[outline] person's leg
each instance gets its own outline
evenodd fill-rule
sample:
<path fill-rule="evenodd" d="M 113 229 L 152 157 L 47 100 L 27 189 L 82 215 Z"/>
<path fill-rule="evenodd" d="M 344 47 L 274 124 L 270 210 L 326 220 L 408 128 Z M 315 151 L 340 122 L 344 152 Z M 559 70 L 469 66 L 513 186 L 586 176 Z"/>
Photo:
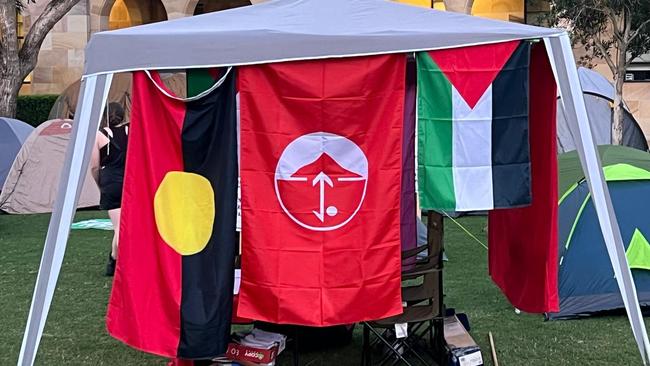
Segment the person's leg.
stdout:
<path fill-rule="evenodd" d="M 113 259 L 117 259 L 118 251 L 119 230 L 120 222 L 120 218 L 121 208 L 116 209 L 110 210 L 109 209 L 108 214 L 113 225 L 114 230 L 114 234 L 112 242 L 111 256 Z"/>
<path fill-rule="evenodd" d="M 113 276 L 115 271 L 117 255 L 118 255 L 118 245 L 119 235 L 120 217 L 121 209 L 117 208 L 108 211 L 109 216 L 113 225 L 114 230 L 114 234 L 112 242 L 111 250 L 106 268 L 106 276 Z"/>

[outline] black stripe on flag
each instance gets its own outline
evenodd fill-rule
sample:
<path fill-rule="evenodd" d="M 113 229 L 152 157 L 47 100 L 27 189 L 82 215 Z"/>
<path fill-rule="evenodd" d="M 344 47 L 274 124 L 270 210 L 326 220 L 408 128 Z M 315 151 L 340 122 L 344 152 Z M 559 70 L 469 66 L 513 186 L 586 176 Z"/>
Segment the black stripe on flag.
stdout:
<path fill-rule="evenodd" d="M 529 142 L 529 76 L 530 42 L 522 41 L 501 71 L 493 82 L 492 161 L 492 169 L 494 208 L 524 206 L 531 203 L 530 153 Z"/>
<path fill-rule="evenodd" d="M 215 218 L 212 234 L 206 247 L 199 253 L 182 257 L 181 326 L 181 330 L 178 354 L 179 358 L 194 359 L 211 358 L 224 353 L 229 340 L 232 310 L 234 271 L 234 259 L 238 241 L 235 230 L 236 218 L 237 179 L 238 169 L 237 165 L 236 104 L 235 78 L 233 70 L 222 85 L 210 94 L 196 101 L 188 102 L 182 133 L 182 144 L 184 167 L 185 171 L 202 175 L 210 181 L 215 195 Z"/>

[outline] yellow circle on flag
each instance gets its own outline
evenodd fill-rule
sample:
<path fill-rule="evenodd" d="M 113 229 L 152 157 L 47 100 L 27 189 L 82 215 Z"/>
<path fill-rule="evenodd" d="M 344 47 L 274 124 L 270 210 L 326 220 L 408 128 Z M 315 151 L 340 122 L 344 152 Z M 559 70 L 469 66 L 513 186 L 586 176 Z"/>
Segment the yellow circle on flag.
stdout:
<path fill-rule="evenodd" d="M 166 243 L 181 255 L 190 255 L 195 254 L 203 250 L 211 237 L 215 215 L 214 192 L 210 183 L 206 178 L 198 174 L 176 171 L 170 171 L 165 176 L 157 190 L 154 199 L 154 209 L 156 225 L 161 236 Z"/>

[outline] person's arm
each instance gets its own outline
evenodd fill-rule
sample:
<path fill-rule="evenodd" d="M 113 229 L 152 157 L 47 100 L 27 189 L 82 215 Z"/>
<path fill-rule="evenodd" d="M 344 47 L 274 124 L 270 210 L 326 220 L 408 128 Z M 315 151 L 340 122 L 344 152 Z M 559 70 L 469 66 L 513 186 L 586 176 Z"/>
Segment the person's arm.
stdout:
<path fill-rule="evenodd" d="M 100 155 L 100 149 L 104 146 L 109 143 L 108 139 L 103 133 L 97 132 L 95 144 L 92 150 L 91 155 L 91 160 L 90 164 L 92 177 L 99 186 Z"/>
<path fill-rule="evenodd" d="M 99 150 L 97 145 L 98 145 L 97 141 L 96 141 L 91 152 L 91 156 L 90 167 L 92 176 L 96 183 L 99 185 L 99 176 L 98 178 L 99 170 Z"/>

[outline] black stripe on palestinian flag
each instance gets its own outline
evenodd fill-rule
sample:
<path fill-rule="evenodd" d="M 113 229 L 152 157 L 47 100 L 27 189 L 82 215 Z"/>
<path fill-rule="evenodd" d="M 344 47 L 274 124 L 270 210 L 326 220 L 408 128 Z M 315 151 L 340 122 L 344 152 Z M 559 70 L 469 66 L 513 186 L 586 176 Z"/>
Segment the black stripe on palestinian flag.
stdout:
<path fill-rule="evenodd" d="M 493 91 L 492 152 L 492 171 L 494 208 L 523 206 L 531 203 L 530 160 L 529 135 L 529 76 L 530 42 L 522 40 L 492 84 Z"/>
<path fill-rule="evenodd" d="M 237 186 L 237 153 L 235 81 L 233 70 L 222 85 L 208 95 L 196 101 L 188 102 L 182 130 L 182 147 L 184 167 L 185 172 L 199 175 L 210 181 L 214 194 L 214 219 L 211 236 L 205 248 L 198 253 L 182 256 L 181 331 L 178 350 L 179 358 L 194 359 L 214 357 L 225 352 L 229 340 L 231 323 L 234 274 L 234 257 L 238 242 L 235 230 Z"/>

